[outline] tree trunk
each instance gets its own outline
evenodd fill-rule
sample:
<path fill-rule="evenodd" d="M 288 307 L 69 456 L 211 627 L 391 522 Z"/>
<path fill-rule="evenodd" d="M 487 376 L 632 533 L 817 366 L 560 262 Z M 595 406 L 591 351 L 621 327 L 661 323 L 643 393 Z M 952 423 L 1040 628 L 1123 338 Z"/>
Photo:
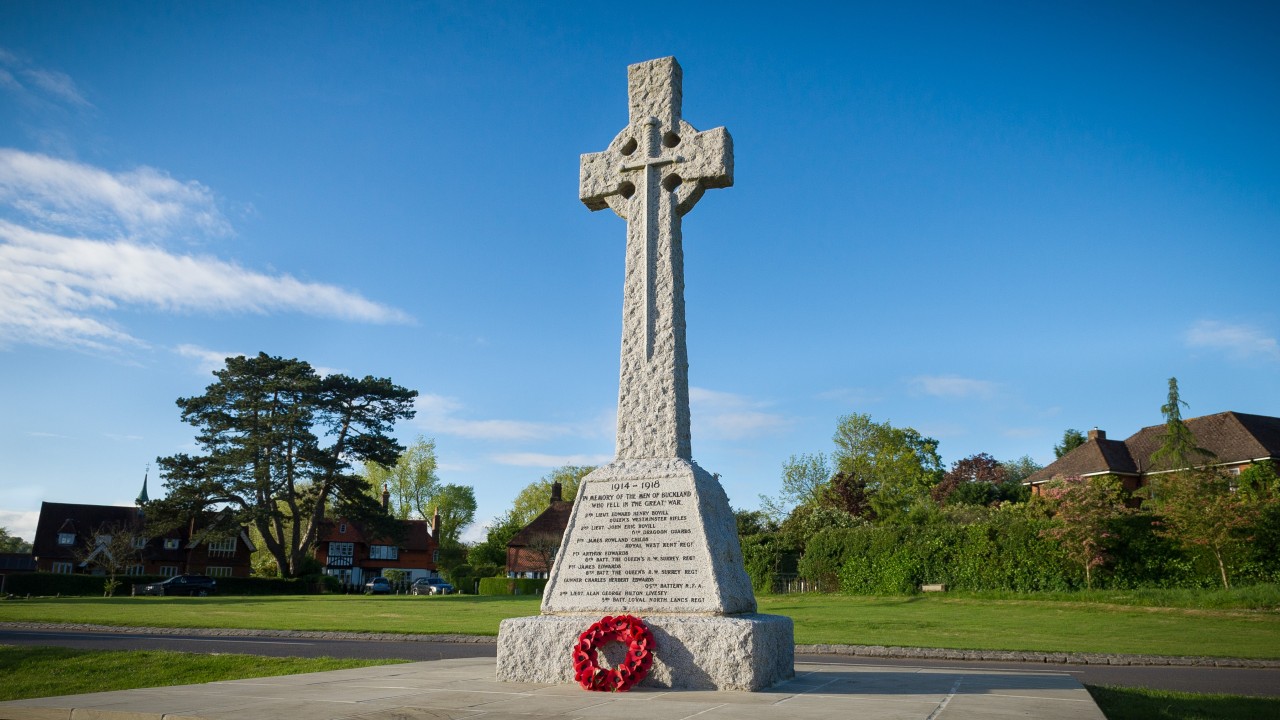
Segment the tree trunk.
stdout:
<path fill-rule="evenodd" d="M 1222 580 L 1224 585 L 1224 589 L 1229 589 L 1230 587 L 1222 556 L 1221 549 L 1214 547 L 1214 554 L 1219 566 Z"/>

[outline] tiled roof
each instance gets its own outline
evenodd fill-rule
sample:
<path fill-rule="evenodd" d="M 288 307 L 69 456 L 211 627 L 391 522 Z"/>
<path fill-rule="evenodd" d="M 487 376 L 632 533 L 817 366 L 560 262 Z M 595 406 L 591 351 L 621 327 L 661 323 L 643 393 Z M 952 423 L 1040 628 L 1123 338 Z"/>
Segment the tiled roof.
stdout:
<path fill-rule="evenodd" d="M 318 541 L 323 542 L 335 541 L 374 544 L 391 543 L 387 538 L 369 538 L 362 525 L 341 518 L 337 521 L 324 520 L 317 536 Z M 402 520 L 406 527 L 406 533 L 399 547 L 407 551 L 423 551 L 435 548 L 431 535 L 431 522 L 424 520 Z M 338 532 L 340 524 L 347 524 L 347 531 L 344 535 Z"/>
<path fill-rule="evenodd" d="M 68 558 L 74 555 L 73 548 L 83 548 L 94 533 L 101 528 L 117 526 L 136 528 L 142 519 L 136 507 L 42 502 L 41 509 L 33 542 L 33 555 L 42 558 Z M 184 550 L 185 542 L 180 542 L 178 549 L 167 550 L 152 536 L 153 545 L 148 550 L 148 557 L 158 561 L 180 561 L 186 557 Z M 58 533 L 75 533 L 76 538 L 73 546 L 58 545 L 57 539 Z M 185 541 L 188 528 L 182 527 L 158 537 L 174 538 Z"/>
<path fill-rule="evenodd" d="M 542 535 L 551 535 L 559 537 L 564 534 L 572 511 L 573 501 L 552 501 L 547 508 L 532 521 L 513 536 L 507 544 L 508 547 L 526 547 L 533 538 Z"/>
<path fill-rule="evenodd" d="M 1231 464 L 1266 458 L 1280 459 L 1280 418 L 1229 411 L 1185 420 L 1198 446 L 1213 453 L 1210 463 Z M 1151 456 L 1162 444 L 1166 426 L 1162 424 L 1143 428 L 1122 442 L 1111 440 L 1090 440 L 1029 477 L 1026 482 L 1036 483 L 1063 476 L 1111 473 L 1132 475 L 1171 468 L 1152 466 Z"/>

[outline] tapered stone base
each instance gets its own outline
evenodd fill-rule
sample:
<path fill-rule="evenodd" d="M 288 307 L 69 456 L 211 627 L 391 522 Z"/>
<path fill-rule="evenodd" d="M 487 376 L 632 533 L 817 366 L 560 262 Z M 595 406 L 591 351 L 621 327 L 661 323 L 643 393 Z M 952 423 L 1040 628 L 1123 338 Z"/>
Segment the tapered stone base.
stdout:
<path fill-rule="evenodd" d="M 641 686 L 662 688 L 757 691 L 794 676 L 794 628 L 790 617 L 759 614 L 729 616 L 656 615 L 642 618 L 656 637 L 655 662 Z M 578 638 L 601 616 L 542 616 L 507 619 L 500 624 L 497 653 L 497 676 L 499 680 L 550 683 L 574 683 L 571 651 Z M 621 644 L 601 650 L 601 666 L 609 665 L 608 659 L 622 657 Z"/>

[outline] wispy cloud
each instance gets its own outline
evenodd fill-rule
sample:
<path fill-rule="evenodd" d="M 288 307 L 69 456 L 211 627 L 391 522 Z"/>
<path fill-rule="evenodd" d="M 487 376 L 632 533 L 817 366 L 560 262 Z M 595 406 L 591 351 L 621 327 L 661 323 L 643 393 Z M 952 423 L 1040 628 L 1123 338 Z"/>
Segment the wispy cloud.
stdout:
<path fill-rule="evenodd" d="M 56 433 L 36 431 L 29 431 L 24 434 L 29 437 L 46 438 L 69 439 L 70 436 Z"/>
<path fill-rule="evenodd" d="M 949 376 L 919 376 L 912 379 L 909 383 L 911 389 L 914 393 L 938 397 L 961 398 L 971 397 L 990 398 L 996 391 L 998 386 L 994 383 L 987 381 L 948 375 Z"/>
<path fill-rule="evenodd" d="M 245 355 L 241 352 L 225 352 L 212 350 L 192 344 L 182 344 L 172 349 L 175 353 L 183 357 L 195 360 L 197 370 L 202 374 L 209 374 L 224 367 L 227 358 Z"/>
<path fill-rule="evenodd" d="M 698 431 L 695 436 L 705 432 L 713 437 L 730 440 L 739 440 L 762 436 L 783 429 L 793 422 L 782 415 L 764 411 L 770 404 L 752 399 L 747 396 L 695 387 L 689 387 L 691 414 Z"/>
<path fill-rule="evenodd" d="M 60 71 L 39 67 L 11 52 L 0 48 L 0 87 L 28 102 L 51 102 L 79 108 L 93 108 L 92 104 L 86 99 L 85 95 L 70 76 Z"/>
<path fill-rule="evenodd" d="M 41 154 L 0 148 L 0 201 L 9 204 L 42 228 L 80 234 L 138 237 L 156 240 L 176 234 L 221 236 L 231 234 L 231 227 L 218 209 L 212 191 L 196 181 L 182 182 L 157 169 L 145 167 L 118 173 Z"/>
<path fill-rule="evenodd" d="M 1185 343 L 1191 347 L 1223 351 L 1236 358 L 1250 358 L 1259 357 L 1269 360 L 1280 361 L 1280 344 L 1275 337 L 1258 328 L 1246 325 L 1234 325 L 1217 321 L 1203 320 L 1194 324 L 1185 334 Z"/>
<path fill-rule="evenodd" d="M 493 456 L 493 460 L 499 464 L 523 467 L 544 468 L 554 468 L 569 465 L 601 465 L 612 461 L 614 456 L 599 454 L 575 454 L 561 455 L 537 453 L 508 453 Z"/>
<path fill-rule="evenodd" d="M 119 442 L 131 442 L 144 439 L 142 435 L 110 433 L 102 433 L 105 437 L 111 440 Z"/>
<path fill-rule="evenodd" d="M 463 405 L 454 399 L 439 395 L 421 394 L 416 401 L 417 414 L 413 422 L 430 434 L 449 435 L 471 439 L 510 441 L 534 441 L 574 434 L 574 430 L 570 425 L 529 421 L 498 419 L 467 419 L 457 414 Z"/>
<path fill-rule="evenodd" d="M 407 314 L 333 285 L 300 281 L 287 274 L 268 275 L 213 256 L 175 253 L 160 245 L 164 238 L 189 234 L 217 235 L 231 232 L 208 190 L 197 183 L 183 183 L 148 168 L 115 175 L 93 167 L 14 150 L 0 149 L 0 201 L 11 217 L 0 221 L 0 346 L 22 344 L 101 349 L 146 345 L 110 317 L 112 312 L 131 305 L 164 312 L 255 313 L 295 312 L 358 322 L 383 323 L 412 322 Z"/>

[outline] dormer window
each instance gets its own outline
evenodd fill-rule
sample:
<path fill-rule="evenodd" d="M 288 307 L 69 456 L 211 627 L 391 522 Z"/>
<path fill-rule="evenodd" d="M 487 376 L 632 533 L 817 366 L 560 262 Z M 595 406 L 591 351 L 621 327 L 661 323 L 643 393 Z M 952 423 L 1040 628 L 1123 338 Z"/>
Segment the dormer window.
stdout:
<path fill-rule="evenodd" d="M 75 533 L 63 533 L 59 532 L 57 536 L 57 542 L 59 546 L 70 546 L 75 544 Z"/>
<path fill-rule="evenodd" d="M 175 550 L 180 548 L 180 539 L 172 538 L 165 538 L 164 541 L 164 550 Z"/>

